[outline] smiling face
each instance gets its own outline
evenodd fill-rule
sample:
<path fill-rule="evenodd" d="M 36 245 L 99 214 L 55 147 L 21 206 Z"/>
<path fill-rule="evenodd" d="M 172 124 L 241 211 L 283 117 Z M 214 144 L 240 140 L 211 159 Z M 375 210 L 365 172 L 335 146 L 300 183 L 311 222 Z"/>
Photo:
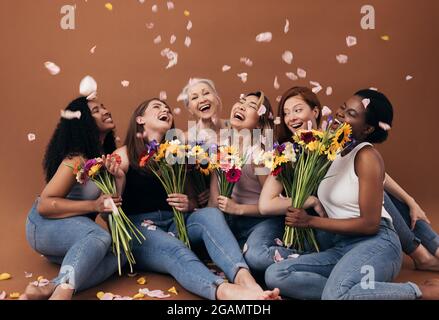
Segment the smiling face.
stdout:
<path fill-rule="evenodd" d="M 206 83 L 200 82 L 190 87 L 188 91 L 188 108 L 190 113 L 199 119 L 210 119 L 215 116 L 218 110 L 220 103 L 219 99 L 214 90 Z"/>
<path fill-rule="evenodd" d="M 352 135 L 356 141 L 363 141 L 369 135 L 374 131 L 374 127 L 371 126 L 366 123 L 366 109 L 362 102 L 362 98 L 358 96 L 353 96 L 340 106 L 336 112 L 331 128 L 335 130 L 343 123 L 347 123 L 351 125 L 352 129 Z"/>
<path fill-rule="evenodd" d="M 317 119 L 319 115 L 319 109 L 316 107 L 313 108 L 306 103 L 300 96 L 293 96 L 286 100 L 283 108 L 284 116 L 284 122 L 288 129 L 293 133 L 300 129 L 307 130 L 308 128 L 308 121 L 311 121 L 313 125 L 313 128 L 317 128 Z"/>
<path fill-rule="evenodd" d="M 254 129 L 258 127 L 259 123 L 259 118 L 258 111 L 260 107 L 258 103 L 260 98 L 256 96 L 250 95 L 251 96 L 244 97 L 238 102 L 236 102 L 232 108 L 230 118 L 230 123 L 233 128 L 238 130 L 245 129 Z"/>
<path fill-rule="evenodd" d="M 169 107 L 164 103 L 158 100 L 152 100 L 145 109 L 142 116 L 137 116 L 136 121 L 139 125 L 143 125 L 145 132 L 155 132 L 164 133 L 171 128 L 173 121 L 173 116 L 171 112 Z"/>
<path fill-rule="evenodd" d="M 104 105 L 98 101 L 94 100 L 88 102 L 88 106 L 90 110 L 91 114 L 95 121 L 98 128 L 101 133 L 105 133 L 109 132 L 114 129 L 115 129 L 115 125 L 113 121 L 111 113 L 110 113 Z"/>

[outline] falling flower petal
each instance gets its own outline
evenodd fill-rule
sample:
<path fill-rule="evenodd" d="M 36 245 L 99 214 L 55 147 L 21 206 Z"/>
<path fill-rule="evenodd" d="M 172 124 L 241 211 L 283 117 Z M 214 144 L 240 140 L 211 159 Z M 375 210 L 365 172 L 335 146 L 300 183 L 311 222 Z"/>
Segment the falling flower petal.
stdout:
<path fill-rule="evenodd" d="M 168 1 L 167 4 L 168 11 L 169 10 L 173 10 L 174 8 L 174 3 L 172 1 Z"/>
<path fill-rule="evenodd" d="M 106 2 L 105 7 L 107 10 L 112 11 L 113 9 L 113 5 L 111 3 L 107 3 Z"/>
<path fill-rule="evenodd" d="M 172 294 L 178 295 L 178 292 L 176 288 L 175 287 L 174 285 L 173 287 L 172 287 L 169 289 L 168 290 L 169 293 L 174 293 Z"/>
<path fill-rule="evenodd" d="M 170 40 L 170 44 L 176 43 L 175 42 L 176 40 L 176 36 L 175 35 L 171 35 Z"/>
<path fill-rule="evenodd" d="M 130 82 L 126 80 L 122 80 L 124 81 L 121 81 L 121 85 L 124 87 L 128 87 L 130 83 Z"/>
<path fill-rule="evenodd" d="M 409 75 L 407 75 L 405 79 L 407 81 L 409 81 L 413 79 L 413 76 Z"/>
<path fill-rule="evenodd" d="M 187 24 L 186 28 L 189 32 L 191 30 L 193 25 L 191 20 L 189 20 Z"/>
<path fill-rule="evenodd" d="M 330 116 L 328 115 L 332 114 L 332 110 L 328 107 L 327 106 L 323 106 L 322 109 L 322 111 L 321 112 L 323 117 Z"/>
<path fill-rule="evenodd" d="M 259 116 L 261 116 L 265 114 L 267 110 L 268 109 L 264 106 L 266 105 L 261 105 L 257 113 L 258 113 Z"/>
<path fill-rule="evenodd" d="M 180 101 L 184 101 L 188 99 L 188 95 L 183 93 L 182 93 L 178 95 L 177 99 L 178 103 Z"/>
<path fill-rule="evenodd" d="M 161 43 L 162 40 L 160 35 L 156 37 L 153 41 L 154 44 L 158 44 Z"/>
<path fill-rule="evenodd" d="M 184 43 L 186 47 L 190 47 L 191 43 L 191 39 L 188 35 L 187 37 L 186 35 Z"/>
<path fill-rule="evenodd" d="M 158 6 L 155 4 L 154 4 L 151 9 L 153 13 L 157 13 L 158 9 Z"/>
<path fill-rule="evenodd" d="M 307 128 L 308 130 L 312 130 L 313 128 L 313 124 L 311 120 L 308 120 L 307 123 Z"/>
<path fill-rule="evenodd" d="M 272 33 L 270 32 L 263 32 L 265 33 L 261 33 L 256 36 L 256 41 L 259 42 L 270 42 L 272 39 Z"/>
<path fill-rule="evenodd" d="M 244 83 L 246 83 L 248 75 L 247 73 L 240 73 L 236 75 L 241 79 L 241 81 Z"/>
<path fill-rule="evenodd" d="M 242 250 L 242 251 L 244 255 L 247 251 L 248 249 L 248 245 L 249 244 L 245 243 Z"/>
<path fill-rule="evenodd" d="M 314 81 L 310 81 L 310 84 L 313 86 L 312 91 L 313 92 L 316 94 L 322 90 L 322 85 L 321 87 L 320 83 Z"/>
<path fill-rule="evenodd" d="M 139 277 L 141 278 L 137 279 L 137 283 L 140 285 L 143 285 L 147 282 L 145 277 Z"/>
<path fill-rule="evenodd" d="M 253 61 L 250 59 L 246 57 L 241 57 L 240 60 L 240 62 L 245 64 L 246 65 L 250 67 L 253 65 Z"/>
<path fill-rule="evenodd" d="M 7 273 L 4 273 L 0 274 L 0 281 L 4 280 L 8 280 L 12 278 L 11 274 Z"/>
<path fill-rule="evenodd" d="M 307 73 L 304 69 L 300 68 L 297 69 L 297 74 L 299 77 L 300 78 L 306 78 L 307 74 Z"/>
<path fill-rule="evenodd" d="M 27 136 L 29 142 L 32 142 L 36 140 L 36 135 L 33 133 L 29 133 Z"/>
<path fill-rule="evenodd" d="M 274 262 L 279 262 L 285 259 L 280 255 L 280 254 L 278 250 L 276 248 L 275 253 L 273 258 L 274 260 Z"/>
<path fill-rule="evenodd" d="M 390 39 L 391 38 L 387 35 L 383 35 L 382 37 L 381 35 L 381 39 L 384 41 L 389 41 Z"/>
<path fill-rule="evenodd" d="M 284 32 L 285 34 L 288 33 L 289 29 L 290 23 L 288 19 L 287 18 L 285 24 L 284 28 Z"/>
<path fill-rule="evenodd" d="M 333 92 L 333 88 L 331 87 L 327 87 L 326 91 L 326 95 L 330 96 L 330 94 L 331 96 Z"/>
<path fill-rule="evenodd" d="M 148 22 L 150 23 L 146 23 L 146 28 L 149 29 L 153 29 L 154 27 L 154 23 L 152 22 Z"/>
<path fill-rule="evenodd" d="M 167 95 L 166 91 L 160 91 L 159 95 L 159 99 L 164 101 L 167 100 Z"/>
<path fill-rule="evenodd" d="M 348 56 L 343 54 L 338 55 L 336 57 L 337 61 L 341 64 L 346 64 L 348 61 Z"/>
<path fill-rule="evenodd" d="M 285 74 L 288 79 L 289 77 L 289 79 L 294 81 L 297 80 L 298 80 L 298 76 L 292 72 L 286 72 Z"/>
<path fill-rule="evenodd" d="M 184 10 L 184 16 L 186 16 L 186 17 L 190 16 L 190 12 L 188 10 Z"/>
<path fill-rule="evenodd" d="M 280 117 L 276 117 L 275 121 L 274 119 L 274 124 L 277 125 L 279 125 L 281 122 L 281 118 Z"/>
<path fill-rule="evenodd" d="M 14 293 L 10 293 L 9 296 L 10 299 L 18 299 L 20 297 L 20 293 L 16 292 L 12 292 Z"/>
<path fill-rule="evenodd" d="M 166 67 L 166 69 L 168 69 L 176 65 L 178 61 L 178 54 L 168 48 L 165 48 L 165 49 L 161 51 L 161 55 L 167 58 L 168 60 L 168 64 Z"/>
<path fill-rule="evenodd" d="M 91 99 L 92 95 L 96 93 L 97 91 L 97 84 L 95 80 L 95 79 L 90 76 L 87 76 L 83 78 L 80 83 L 79 90 L 80 95 L 87 97 L 87 99 Z"/>
<path fill-rule="evenodd" d="M 0 294 L 0 300 L 4 300 L 6 297 L 6 292 L 5 291 L 1 291 Z"/>
<path fill-rule="evenodd" d="M 274 240 L 276 244 L 276 245 L 281 246 L 283 246 L 283 244 L 282 240 L 281 240 L 278 238 L 274 239 Z"/>
<path fill-rule="evenodd" d="M 179 107 L 175 108 L 174 108 L 173 112 L 176 116 L 177 115 L 181 114 L 181 108 L 177 108 Z"/>
<path fill-rule="evenodd" d="M 34 274 L 30 272 L 26 272 L 25 270 L 24 275 L 25 273 L 25 278 L 31 278 L 33 275 Z"/>
<path fill-rule="evenodd" d="M 157 298 L 161 299 L 170 297 L 170 295 L 169 294 L 165 294 L 162 290 L 153 290 L 151 291 L 147 288 L 143 288 L 145 289 L 139 289 L 139 293 L 141 293 L 148 296 L 152 298 Z"/>
<path fill-rule="evenodd" d="M 93 54 L 94 54 L 97 47 L 96 45 L 94 46 L 90 49 L 90 53 Z"/>
<path fill-rule="evenodd" d="M 378 91 L 378 88 L 372 87 L 369 88 L 369 89 L 374 91 Z"/>
<path fill-rule="evenodd" d="M 273 85 L 276 90 L 278 90 L 280 88 L 280 84 L 279 84 L 277 76 L 276 76 L 274 80 L 274 81 Z"/>
<path fill-rule="evenodd" d="M 385 131 L 387 131 L 391 130 L 391 126 L 388 124 L 383 122 L 379 122 L 379 127 Z"/>
<path fill-rule="evenodd" d="M 276 98 L 276 102 L 280 102 L 282 98 L 282 96 L 277 96 Z"/>
<path fill-rule="evenodd" d="M 54 63 L 49 61 L 48 61 L 44 63 L 45 68 L 48 70 L 51 75 L 56 75 L 60 73 L 60 67 Z"/>
<path fill-rule="evenodd" d="M 286 51 L 282 54 L 282 58 L 285 63 L 290 64 L 292 63 L 293 58 L 293 54 L 292 52 L 287 50 L 288 51 Z"/>
<path fill-rule="evenodd" d="M 232 68 L 228 65 L 223 65 L 222 70 L 224 72 L 228 71 Z"/>
<path fill-rule="evenodd" d="M 370 99 L 367 98 L 362 100 L 362 105 L 363 103 L 364 108 L 367 108 L 370 103 Z"/>
<path fill-rule="evenodd" d="M 357 43 L 357 38 L 354 36 L 348 36 L 346 39 L 346 43 L 348 47 L 351 47 L 356 45 Z"/>

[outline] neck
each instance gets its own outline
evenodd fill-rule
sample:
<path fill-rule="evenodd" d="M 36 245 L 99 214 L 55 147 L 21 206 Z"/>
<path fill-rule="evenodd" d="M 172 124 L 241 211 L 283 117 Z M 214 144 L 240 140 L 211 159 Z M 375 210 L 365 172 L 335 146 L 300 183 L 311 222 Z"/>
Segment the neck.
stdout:
<path fill-rule="evenodd" d="M 217 130 L 219 126 L 218 124 L 216 125 L 213 120 L 214 119 L 211 118 L 207 119 L 199 119 L 197 123 L 197 129 L 201 130 L 202 129 L 212 129 L 216 131 Z"/>
<path fill-rule="evenodd" d="M 363 140 L 355 140 L 355 142 L 350 144 L 346 147 L 345 147 L 341 153 L 342 156 L 345 156 L 351 152 L 355 147 L 363 142 L 366 142 Z"/>
<path fill-rule="evenodd" d="M 150 142 L 154 140 L 158 142 L 156 143 L 161 143 L 162 139 L 164 138 L 164 134 L 160 133 L 162 132 L 152 131 L 148 131 L 146 136 L 149 141 Z"/>

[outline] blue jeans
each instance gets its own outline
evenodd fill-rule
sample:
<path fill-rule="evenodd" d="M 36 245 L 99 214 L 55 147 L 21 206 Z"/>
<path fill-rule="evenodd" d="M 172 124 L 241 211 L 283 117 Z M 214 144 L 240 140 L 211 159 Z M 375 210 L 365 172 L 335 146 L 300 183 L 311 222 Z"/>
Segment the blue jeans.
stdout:
<path fill-rule="evenodd" d="M 409 255 L 412 254 L 421 243 L 433 255 L 435 255 L 439 247 L 439 236 L 432 228 L 430 224 L 423 220 L 419 220 L 416 222 L 414 230 L 411 230 L 411 225 L 410 210 L 408 206 L 391 195 L 384 192 L 384 207 L 391 216 L 393 220 L 393 224 L 400 239 L 403 252 Z"/>
<path fill-rule="evenodd" d="M 81 291 L 97 285 L 105 280 L 117 271 L 118 267 L 117 258 L 111 251 L 112 240 L 110 234 L 100 226 L 88 217 L 82 216 L 76 216 L 67 218 L 55 219 L 48 219 L 41 216 L 37 210 L 38 199 L 34 204 L 28 215 L 26 223 L 26 237 L 28 242 L 33 249 L 39 253 L 44 255 L 49 261 L 61 265 L 60 271 L 57 277 L 51 281 L 56 285 L 63 283 L 69 283 L 77 291 Z M 125 262 L 125 256 L 122 261 Z"/>
<path fill-rule="evenodd" d="M 266 271 L 265 278 L 267 285 L 271 288 L 278 287 L 283 295 L 300 299 L 322 299 L 326 300 L 353 299 L 373 300 L 378 299 L 415 299 L 421 297 L 421 293 L 417 285 L 412 283 L 390 283 L 399 273 L 402 262 L 402 253 L 399 240 L 391 222 L 386 219 L 382 219 L 378 234 L 371 236 L 354 236 L 336 235 L 334 239 L 334 247 L 322 252 L 302 255 L 297 258 L 288 259 L 272 265 Z"/>
<path fill-rule="evenodd" d="M 257 274 L 263 274 L 268 267 L 275 262 L 274 257 L 276 250 L 277 250 L 282 258 L 287 259 L 288 256 L 292 254 L 298 253 L 296 250 L 277 245 L 275 240 L 278 239 L 282 240 L 285 229 L 285 216 L 277 216 L 273 217 L 267 218 L 253 227 L 247 239 L 247 250 L 244 255 L 245 258 L 251 270 Z M 320 230 L 315 229 L 314 232 L 320 251 L 325 250 L 333 246 L 333 234 Z M 305 246 L 307 252 L 313 251 L 313 248 L 308 245 Z"/>
<path fill-rule="evenodd" d="M 187 290 L 205 298 L 212 300 L 216 299 L 216 292 L 219 285 L 223 283 L 224 279 L 212 273 L 198 257 L 176 237 L 177 233 L 172 212 L 164 211 L 154 212 L 130 216 L 133 222 L 147 239 L 140 245 L 134 243 L 133 250 L 137 267 L 146 271 L 170 274 Z M 229 280 L 233 282 L 240 268 L 248 269 L 237 242 L 226 223 L 223 214 L 216 208 L 203 208 L 185 216 L 187 230 L 191 246 L 204 244 L 210 257 L 218 267 L 222 269 Z M 143 220 L 150 220 L 154 223 L 155 227 L 142 226 Z"/>

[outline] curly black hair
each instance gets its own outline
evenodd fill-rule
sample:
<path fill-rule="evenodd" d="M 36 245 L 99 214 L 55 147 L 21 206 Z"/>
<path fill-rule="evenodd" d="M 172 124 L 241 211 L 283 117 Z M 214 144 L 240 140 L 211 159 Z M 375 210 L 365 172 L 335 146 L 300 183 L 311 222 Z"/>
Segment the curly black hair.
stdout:
<path fill-rule="evenodd" d="M 366 123 L 374 127 L 375 130 L 365 139 L 371 143 L 381 143 L 388 139 L 388 132 L 379 126 L 379 122 L 382 122 L 391 126 L 393 121 L 393 107 L 391 103 L 387 97 L 382 93 L 374 90 L 368 89 L 364 89 L 356 92 L 355 95 L 364 99 L 369 99 L 370 102 L 366 110 Z"/>
<path fill-rule="evenodd" d="M 88 106 L 88 100 L 84 97 L 79 97 L 72 101 L 65 109 L 73 112 L 80 111 L 81 115 L 80 119 L 69 119 L 61 118 L 51 138 L 46 150 L 43 162 L 43 166 L 45 173 L 46 182 L 49 182 L 57 170 L 62 161 L 66 158 L 77 156 L 82 156 L 87 159 L 98 157 L 104 153 L 107 154 L 112 153 L 116 148 L 114 131 L 110 131 L 106 136 L 102 146 L 99 140 L 99 130 Z"/>

